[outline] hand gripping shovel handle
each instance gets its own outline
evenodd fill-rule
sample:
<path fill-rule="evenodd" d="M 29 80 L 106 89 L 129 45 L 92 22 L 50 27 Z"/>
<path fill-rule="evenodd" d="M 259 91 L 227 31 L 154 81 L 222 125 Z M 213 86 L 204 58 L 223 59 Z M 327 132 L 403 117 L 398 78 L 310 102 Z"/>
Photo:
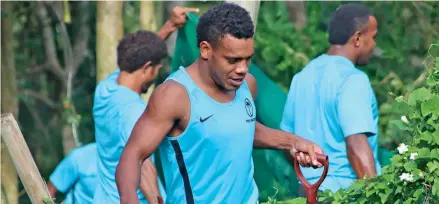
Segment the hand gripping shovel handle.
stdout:
<path fill-rule="evenodd" d="M 303 185 L 305 189 L 307 196 L 307 203 L 310 204 L 317 204 L 317 195 L 318 189 L 322 182 L 323 182 L 327 175 L 329 164 L 327 155 L 320 154 L 316 154 L 317 158 L 317 161 L 324 165 L 324 170 L 322 175 L 318 181 L 314 184 L 310 184 L 305 178 L 302 173 L 298 162 L 295 158 L 294 161 L 294 165 L 296 174 L 298 178 Z M 295 153 L 295 157 L 296 159 L 299 154 L 300 153 Z"/>

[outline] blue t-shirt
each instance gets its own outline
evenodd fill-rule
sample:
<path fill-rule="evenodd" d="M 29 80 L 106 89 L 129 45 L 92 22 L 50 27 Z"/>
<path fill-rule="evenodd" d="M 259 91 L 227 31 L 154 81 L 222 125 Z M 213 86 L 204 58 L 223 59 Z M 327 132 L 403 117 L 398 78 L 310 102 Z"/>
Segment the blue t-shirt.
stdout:
<path fill-rule="evenodd" d="M 67 193 L 65 198 L 64 203 L 69 204 L 92 204 L 93 198 L 97 181 L 97 167 L 96 160 L 97 158 L 96 143 L 91 143 L 86 145 L 76 148 L 69 153 L 56 168 L 49 178 L 51 182 L 57 190 L 63 193 Z"/>
<path fill-rule="evenodd" d="M 94 99 L 93 115 L 95 124 L 95 132 L 98 156 L 98 183 L 93 203 L 101 203 L 105 204 L 120 203 L 120 199 L 116 183 L 115 175 L 117 166 L 119 162 L 122 152 L 130 136 L 135 124 L 146 108 L 146 104 L 142 99 L 139 94 L 128 88 L 117 83 L 117 78 L 121 70 L 117 69 L 106 78 L 99 83 L 96 89 Z M 166 199 L 165 191 L 159 177 L 158 179 L 160 193 L 164 200 Z M 142 192 L 138 189 L 137 194 L 141 203 L 148 203 Z M 153 154 L 151 159 L 154 161 Z"/>
<path fill-rule="evenodd" d="M 281 125 L 281 129 L 307 139 L 319 145 L 329 157 L 329 167 L 328 176 L 322 184 L 321 190 L 329 189 L 333 191 L 350 186 L 357 177 L 348 159 L 345 138 L 355 134 L 366 134 L 374 156 L 377 173 L 381 174 L 381 167 L 377 158 L 378 148 L 378 109 L 375 96 L 367 75 L 355 67 L 353 63 L 345 57 L 323 54 L 309 63 L 304 69 L 293 77 L 285 106 Z M 309 182 L 315 183 L 321 175 L 323 168 L 315 169 L 303 167 L 302 172 Z"/>

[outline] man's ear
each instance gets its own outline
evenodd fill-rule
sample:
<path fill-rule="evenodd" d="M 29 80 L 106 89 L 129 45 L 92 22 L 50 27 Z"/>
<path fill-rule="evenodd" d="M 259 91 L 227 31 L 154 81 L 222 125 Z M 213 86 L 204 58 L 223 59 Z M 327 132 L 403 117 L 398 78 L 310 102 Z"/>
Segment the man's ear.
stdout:
<path fill-rule="evenodd" d="M 362 43 L 362 32 L 360 31 L 356 31 L 352 37 L 353 43 L 355 47 L 360 47 Z"/>
<path fill-rule="evenodd" d="M 212 48 L 211 44 L 205 41 L 201 41 L 203 42 L 200 42 L 200 55 L 202 59 L 207 60 L 211 54 L 213 48 Z"/>
<path fill-rule="evenodd" d="M 149 61 L 147 62 L 143 65 L 141 69 L 144 74 L 148 69 L 148 67 L 150 67 L 152 63 L 153 62 Z"/>

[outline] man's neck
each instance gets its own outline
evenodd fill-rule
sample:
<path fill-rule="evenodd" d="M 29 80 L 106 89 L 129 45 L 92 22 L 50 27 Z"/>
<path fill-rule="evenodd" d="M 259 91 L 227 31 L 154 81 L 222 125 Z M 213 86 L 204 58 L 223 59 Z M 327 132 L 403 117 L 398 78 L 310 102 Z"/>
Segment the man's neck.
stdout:
<path fill-rule="evenodd" d="M 132 90 L 140 95 L 141 91 L 141 87 L 142 85 L 137 82 L 136 78 L 137 78 L 133 73 L 129 73 L 125 71 L 121 71 L 117 79 L 117 83 L 122 86 L 124 86 Z"/>
<path fill-rule="evenodd" d="M 327 52 L 328 55 L 333 55 L 342 56 L 348 59 L 354 64 L 356 64 L 356 57 L 354 52 L 353 52 L 349 49 L 344 46 L 338 45 L 331 45 L 331 46 Z"/>

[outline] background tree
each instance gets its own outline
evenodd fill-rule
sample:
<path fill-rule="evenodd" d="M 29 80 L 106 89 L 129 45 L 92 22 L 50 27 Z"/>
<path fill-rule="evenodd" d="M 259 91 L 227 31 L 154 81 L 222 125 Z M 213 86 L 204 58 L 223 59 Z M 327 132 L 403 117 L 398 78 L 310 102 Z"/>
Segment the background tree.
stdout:
<path fill-rule="evenodd" d="M 123 1 L 97 1 L 97 20 L 96 27 L 97 25 L 96 40 L 96 48 L 97 58 L 96 62 L 97 66 L 97 81 L 100 81 L 106 77 L 117 68 L 117 60 L 116 51 L 117 45 L 119 41 L 123 36 L 124 31 L 123 26 L 123 20 L 122 16 L 123 10 Z"/>
<path fill-rule="evenodd" d="M 12 113 L 16 119 L 18 115 L 17 86 L 13 44 L 13 21 L 14 17 L 12 7 L 13 2 L 2 2 L 1 33 L 1 85 L 2 89 L 1 94 L 1 113 Z M 2 192 L 1 203 L 18 204 L 18 179 L 16 171 L 3 140 L 1 142 L 1 190 Z"/>

